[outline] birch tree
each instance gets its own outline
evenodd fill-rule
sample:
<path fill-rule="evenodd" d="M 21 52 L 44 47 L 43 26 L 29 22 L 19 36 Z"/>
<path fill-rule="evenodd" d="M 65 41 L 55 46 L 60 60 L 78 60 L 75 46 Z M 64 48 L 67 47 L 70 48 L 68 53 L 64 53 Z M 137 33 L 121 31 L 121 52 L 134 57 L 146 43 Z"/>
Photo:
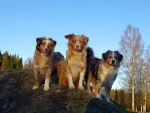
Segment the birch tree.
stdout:
<path fill-rule="evenodd" d="M 123 74 L 127 77 L 125 77 L 128 82 L 129 88 L 130 92 L 131 90 L 132 96 L 132 111 L 136 110 L 135 109 L 135 105 L 134 101 L 135 95 L 134 96 L 135 92 L 135 76 L 137 75 L 136 73 L 138 72 L 139 68 L 137 68 L 138 63 L 139 65 L 139 60 L 141 59 L 143 52 L 144 45 L 142 41 L 141 36 L 139 32 L 139 29 L 136 27 L 134 27 L 130 25 L 129 24 L 124 32 L 124 34 L 121 38 L 120 43 L 121 48 L 120 48 L 122 53 L 124 57 L 124 60 L 122 65 L 123 69 Z"/>
<path fill-rule="evenodd" d="M 149 87 L 150 79 L 150 45 L 149 45 L 146 50 L 145 53 L 144 61 L 143 72 L 143 85 L 142 89 L 143 95 L 143 112 L 146 112 L 146 107 L 147 99 L 147 95 Z"/>

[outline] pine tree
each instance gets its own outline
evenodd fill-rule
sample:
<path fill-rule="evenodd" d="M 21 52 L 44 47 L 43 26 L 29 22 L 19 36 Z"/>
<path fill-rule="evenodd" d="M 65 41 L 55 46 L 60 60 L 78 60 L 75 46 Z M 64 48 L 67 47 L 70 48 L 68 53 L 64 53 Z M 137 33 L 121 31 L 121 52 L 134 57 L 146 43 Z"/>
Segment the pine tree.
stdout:
<path fill-rule="evenodd" d="M 4 70 L 10 69 L 9 68 L 9 56 L 7 50 L 3 55 L 2 65 L 1 69 Z"/>
<path fill-rule="evenodd" d="M 9 69 L 13 69 L 13 60 L 11 54 L 9 57 Z"/>
<path fill-rule="evenodd" d="M 16 54 L 12 56 L 12 61 L 13 69 L 16 69 L 16 64 L 17 66 L 16 61 Z"/>
<path fill-rule="evenodd" d="M 22 69 L 23 68 L 22 59 L 21 57 L 18 61 L 18 69 Z"/>
<path fill-rule="evenodd" d="M 20 60 L 21 70 L 23 67 L 23 61 L 21 57 Z"/>
<path fill-rule="evenodd" d="M 16 69 L 19 69 L 20 68 L 19 63 L 19 55 L 17 55 L 16 60 Z"/>

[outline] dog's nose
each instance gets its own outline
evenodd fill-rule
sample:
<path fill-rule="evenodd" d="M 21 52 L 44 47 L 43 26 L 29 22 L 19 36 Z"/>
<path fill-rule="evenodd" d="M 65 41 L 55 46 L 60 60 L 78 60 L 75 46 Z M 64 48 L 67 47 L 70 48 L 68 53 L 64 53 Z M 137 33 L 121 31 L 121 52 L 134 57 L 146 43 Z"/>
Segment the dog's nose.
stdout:
<path fill-rule="evenodd" d="M 115 64 L 115 60 L 112 60 L 112 64 Z"/>
<path fill-rule="evenodd" d="M 45 48 L 45 51 L 48 51 L 48 48 Z"/>
<path fill-rule="evenodd" d="M 79 45 L 76 45 L 76 48 L 79 48 Z"/>

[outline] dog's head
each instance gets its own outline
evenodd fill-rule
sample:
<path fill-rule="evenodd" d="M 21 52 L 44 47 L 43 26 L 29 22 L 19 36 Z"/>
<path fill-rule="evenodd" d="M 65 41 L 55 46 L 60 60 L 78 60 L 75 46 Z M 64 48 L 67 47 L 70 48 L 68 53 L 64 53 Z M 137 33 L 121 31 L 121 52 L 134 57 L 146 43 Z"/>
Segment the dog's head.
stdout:
<path fill-rule="evenodd" d="M 123 55 L 121 54 L 117 51 L 112 51 L 108 50 L 108 51 L 102 54 L 102 56 L 105 62 L 110 66 L 118 66 L 122 60 L 123 59 Z"/>
<path fill-rule="evenodd" d="M 49 55 L 53 53 L 54 52 L 54 48 L 56 44 L 56 41 L 51 38 L 40 37 L 36 39 L 36 44 L 37 42 L 36 49 L 45 55 Z"/>
<path fill-rule="evenodd" d="M 83 35 L 79 35 L 69 34 L 70 35 L 65 35 L 65 38 L 69 40 L 68 45 L 70 47 L 75 51 L 77 52 L 81 52 L 84 48 L 85 49 L 88 42 L 89 38 Z"/>

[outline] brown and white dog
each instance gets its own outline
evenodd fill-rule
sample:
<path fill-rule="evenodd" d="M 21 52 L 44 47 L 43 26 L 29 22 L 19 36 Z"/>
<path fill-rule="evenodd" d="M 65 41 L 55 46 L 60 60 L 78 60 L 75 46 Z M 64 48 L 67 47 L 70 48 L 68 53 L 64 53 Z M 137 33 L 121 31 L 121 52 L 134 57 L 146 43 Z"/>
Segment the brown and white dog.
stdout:
<path fill-rule="evenodd" d="M 109 98 L 109 94 L 111 90 L 113 84 L 117 76 L 121 61 L 122 61 L 123 57 L 118 51 L 112 51 L 108 50 L 108 51 L 102 54 L 102 59 L 101 59 L 94 57 L 93 50 L 91 48 L 87 48 L 87 52 L 91 52 L 92 54 L 89 53 L 87 54 L 92 56 L 87 56 L 88 62 L 90 64 L 87 64 L 88 70 L 88 75 L 84 75 L 87 76 L 84 78 L 88 78 L 87 81 L 87 89 L 89 93 L 90 91 L 90 84 L 92 81 L 92 89 L 96 97 L 99 97 L 97 98 L 102 99 L 101 96 L 101 92 L 100 88 L 103 87 L 105 92 L 106 101 L 112 103 Z"/>
<path fill-rule="evenodd" d="M 45 80 L 44 91 L 50 90 L 49 89 L 49 84 L 51 81 L 51 77 L 52 73 L 58 72 L 57 71 L 57 65 L 59 61 L 63 58 L 64 58 L 62 54 L 58 52 L 54 52 L 54 48 L 56 44 L 56 41 L 51 38 L 50 38 L 41 37 L 36 39 L 36 44 L 37 42 L 36 49 L 34 55 L 34 72 L 35 82 L 33 88 L 33 89 L 37 89 L 39 86 L 39 75 L 40 73 L 45 74 Z"/>
<path fill-rule="evenodd" d="M 68 50 L 66 52 L 66 75 L 69 83 L 69 87 L 70 89 L 74 89 L 75 87 L 81 90 L 85 89 L 83 87 L 83 83 L 86 67 L 86 57 L 87 53 L 86 50 L 86 46 L 88 42 L 89 38 L 83 35 L 68 34 L 70 35 L 65 35 L 65 38 L 69 40 L 68 43 Z"/>

